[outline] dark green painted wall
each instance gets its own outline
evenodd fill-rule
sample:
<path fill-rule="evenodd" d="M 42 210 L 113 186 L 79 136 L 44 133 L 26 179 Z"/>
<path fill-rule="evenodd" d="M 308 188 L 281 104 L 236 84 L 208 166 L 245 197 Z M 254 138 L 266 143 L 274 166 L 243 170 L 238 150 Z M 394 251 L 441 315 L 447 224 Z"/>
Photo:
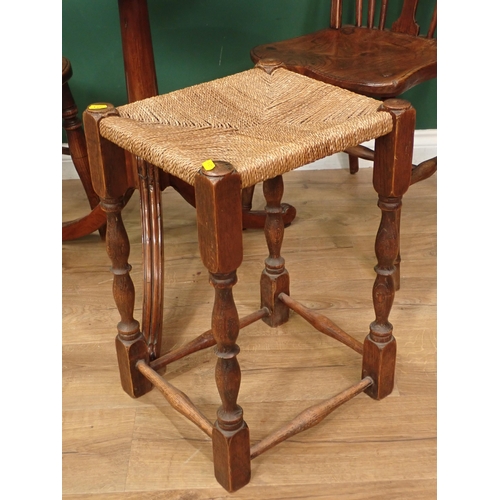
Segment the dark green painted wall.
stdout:
<path fill-rule="evenodd" d="M 255 45 L 288 38 L 323 28 L 328 26 L 330 0 L 255 0 L 250 2 L 242 0 L 148 0 L 158 79 L 159 91 L 163 93 L 244 70 L 252 66 L 248 51 Z M 71 61 L 74 73 L 70 83 L 73 94 L 80 110 L 95 101 L 106 101 L 118 105 L 126 103 L 126 93 L 121 48 L 117 0 L 62 0 L 62 43 L 63 55 Z M 436 80 L 422 84 L 405 94 L 417 110 L 417 129 L 436 129 Z M 423 4 L 421 24 L 427 26 L 434 0 L 424 0 Z M 349 16 L 349 9 L 344 7 L 344 17 Z"/>

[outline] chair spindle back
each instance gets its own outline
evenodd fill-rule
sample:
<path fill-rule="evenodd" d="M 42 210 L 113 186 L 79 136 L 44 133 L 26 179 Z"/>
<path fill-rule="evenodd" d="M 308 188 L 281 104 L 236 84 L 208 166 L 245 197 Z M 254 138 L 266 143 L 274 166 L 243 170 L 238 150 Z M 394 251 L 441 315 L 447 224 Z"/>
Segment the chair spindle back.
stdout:
<path fill-rule="evenodd" d="M 401 33 L 418 36 L 420 31 L 420 27 L 415 20 L 415 15 L 419 0 L 404 0 L 400 15 L 396 21 L 391 25 L 391 31 Z M 368 0 L 367 17 L 366 28 L 385 30 L 389 0 L 380 0 L 380 10 L 377 28 L 375 22 L 376 6 L 377 0 Z M 342 27 L 342 8 L 343 0 L 331 0 L 331 9 L 330 24 L 331 28 L 338 29 Z M 357 27 L 363 27 L 363 0 L 355 0 L 355 20 L 354 25 Z M 432 17 L 426 37 L 431 39 L 434 35 L 437 24 L 437 9 L 435 5 Z"/>

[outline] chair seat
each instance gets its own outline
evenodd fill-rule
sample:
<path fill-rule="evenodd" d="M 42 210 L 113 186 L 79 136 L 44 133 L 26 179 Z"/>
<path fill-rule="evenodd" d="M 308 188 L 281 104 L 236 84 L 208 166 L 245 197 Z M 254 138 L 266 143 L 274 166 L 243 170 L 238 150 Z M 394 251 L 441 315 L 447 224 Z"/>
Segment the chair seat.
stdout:
<path fill-rule="evenodd" d="M 437 40 L 420 37 L 410 37 L 405 34 L 362 27 L 345 26 L 340 29 L 326 29 L 310 34 L 279 42 L 257 46 L 251 52 L 252 61 L 256 62 L 264 58 L 277 58 L 289 69 L 328 83 L 373 97 L 386 98 L 397 96 L 414 86 L 437 75 Z"/>
<path fill-rule="evenodd" d="M 116 108 L 120 116 L 110 116 L 100 122 L 100 134 L 112 142 L 192 185 L 202 163 L 209 159 L 229 162 L 240 173 L 243 187 L 247 187 L 387 133 L 392 130 L 393 125 L 390 113 L 378 112 L 380 101 L 311 79 L 266 62 L 262 66 L 230 76 Z"/>

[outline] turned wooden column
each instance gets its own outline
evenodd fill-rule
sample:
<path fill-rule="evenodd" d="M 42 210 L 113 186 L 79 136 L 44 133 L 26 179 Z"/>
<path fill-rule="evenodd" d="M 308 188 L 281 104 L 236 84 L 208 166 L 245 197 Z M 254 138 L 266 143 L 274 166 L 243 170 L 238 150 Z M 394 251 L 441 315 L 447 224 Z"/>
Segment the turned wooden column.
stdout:
<path fill-rule="evenodd" d="M 377 263 L 375 270 L 377 274 L 373 289 L 373 300 L 375 312 L 375 319 L 370 326 L 370 331 L 364 342 L 362 378 L 369 376 L 375 382 L 365 392 L 375 399 L 382 399 L 393 391 L 396 357 L 396 341 L 393 335 L 393 327 L 389 320 L 389 316 L 392 306 L 396 288 L 395 279 L 397 272 L 395 264 L 399 251 L 399 232 L 400 212 L 403 194 L 407 191 L 411 181 L 413 141 L 415 122 L 415 111 L 408 102 L 398 99 L 388 99 L 381 107 L 381 112 L 390 112 L 393 118 L 393 130 L 388 134 L 376 140 L 373 179 L 373 185 L 379 196 L 378 205 L 382 212 L 380 224 L 376 239 L 375 248 Z"/>
<path fill-rule="evenodd" d="M 64 241 L 78 238 L 98 230 L 102 239 L 105 237 L 105 216 L 99 206 L 99 198 L 92 185 L 84 132 L 82 127 L 82 123 L 78 116 L 78 110 L 69 86 L 68 82 L 72 75 L 72 69 L 70 61 L 63 57 L 62 62 L 62 123 L 67 135 L 68 147 L 63 149 L 63 154 L 70 154 L 72 160 L 86 194 L 90 207 L 92 211 L 86 216 L 72 221 L 62 222 L 62 240 Z"/>
<path fill-rule="evenodd" d="M 99 198 L 95 192 L 92 185 L 88 163 L 86 143 L 81 121 L 78 116 L 78 110 L 69 86 L 68 81 L 72 75 L 71 63 L 63 57 L 62 108 L 63 127 L 66 131 L 71 157 L 84 188 L 91 210 L 99 204 Z M 104 232 L 99 231 L 103 237 Z"/>
<path fill-rule="evenodd" d="M 269 326 L 276 327 L 288 321 L 289 315 L 289 308 L 278 297 L 281 292 L 290 295 L 290 283 L 289 274 L 285 267 L 285 261 L 280 252 L 284 235 L 284 229 L 283 212 L 281 206 L 281 201 L 284 190 L 282 175 L 263 181 L 263 191 L 266 202 L 265 208 L 267 215 L 264 230 L 269 253 L 265 261 L 265 267 L 261 275 L 260 287 L 261 291 L 261 307 L 267 307 L 271 314 L 263 319 Z"/>
<path fill-rule="evenodd" d="M 112 105 L 107 104 L 91 105 L 84 114 L 84 123 L 93 185 L 100 198 L 100 204 L 107 217 L 106 248 L 112 264 L 114 299 L 121 318 L 117 326 L 116 348 L 122 388 L 132 397 L 138 397 L 149 391 L 152 387 L 151 383 L 141 374 L 136 365 L 139 360 L 149 363 L 148 347 L 142 334 L 139 323 L 133 316 L 135 297 L 135 290 L 130 274 L 131 267 L 128 262 L 130 246 L 127 234 L 122 219 L 123 198 L 130 186 L 127 177 L 124 152 L 121 148 L 101 137 L 99 133 L 99 121 L 107 116 L 118 114 Z"/>
<path fill-rule="evenodd" d="M 243 255 L 242 242 L 242 217 L 241 178 L 229 163 L 217 161 L 208 166 L 209 170 L 203 168 L 195 181 L 196 204 L 200 252 L 203 263 L 209 271 L 210 281 L 215 291 L 215 298 L 212 316 L 212 332 L 217 345 L 215 351 L 217 358 L 215 378 L 222 403 L 218 411 L 213 433 L 213 446 L 215 477 L 224 488 L 230 492 L 238 490 L 250 481 L 250 453 L 249 430 L 243 418 L 243 410 L 237 403 L 241 379 L 241 373 L 237 357 L 240 349 L 236 343 L 239 331 L 239 320 L 231 289 L 237 281 L 236 270 L 242 262 Z"/>

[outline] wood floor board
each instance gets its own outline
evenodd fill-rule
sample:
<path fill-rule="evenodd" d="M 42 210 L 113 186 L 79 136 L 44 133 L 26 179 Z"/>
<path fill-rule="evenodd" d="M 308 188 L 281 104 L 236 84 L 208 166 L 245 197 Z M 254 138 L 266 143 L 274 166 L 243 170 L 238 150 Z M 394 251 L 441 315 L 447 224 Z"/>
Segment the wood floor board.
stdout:
<path fill-rule="evenodd" d="M 366 480 L 370 472 L 380 474 L 386 467 L 393 480 L 403 479 L 405 466 L 419 460 L 424 460 L 425 465 L 420 464 L 420 477 L 434 478 L 436 435 L 432 405 L 427 414 L 416 412 L 417 406 L 401 411 L 401 405 L 394 399 L 389 398 L 383 402 L 375 402 L 365 398 L 369 401 L 356 400 L 347 404 L 329 417 L 320 425 L 294 437 L 254 460 L 253 486 L 261 484 L 285 484 L 291 481 L 295 484 L 322 482 L 334 484 L 338 482 Z M 167 489 L 173 486 L 186 489 L 213 482 L 211 449 L 210 440 L 191 424 L 170 409 L 149 407 L 138 410 L 132 457 L 135 468 L 129 475 L 128 489 L 135 489 L 145 482 L 153 489 Z M 283 424 L 301 410 L 296 403 L 278 406 L 280 413 L 278 419 L 271 403 L 252 405 L 245 413 L 245 418 L 251 428 L 258 429 L 250 433 L 252 440 L 261 439 L 267 433 Z M 385 418 L 392 418 L 404 421 L 405 425 L 395 425 L 390 434 L 382 436 Z M 207 415 L 214 414 L 216 406 L 201 405 L 200 409 Z M 397 466 L 386 464 L 396 457 L 402 462 Z M 357 422 L 364 432 L 354 431 Z M 352 468 L 353 461 L 357 466 Z M 290 480 L 289 474 L 295 478 Z"/>
<path fill-rule="evenodd" d="M 63 492 L 67 493 L 94 492 L 100 493 L 107 492 L 123 491 L 128 473 L 128 466 L 131 449 L 135 415 L 135 409 L 113 409 L 109 408 L 95 410 L 63 411 L 62 422 L 63 439 L 62 462 Z"/>
<path fill-rule="evenodd" d="M 427 500 L 435 498 L 436 480 L 397 480 L 374 482 L 350 481 L 346 483 L 327 483 L 300 485 L 282 485 L 276 488 L 269 487 L 268 485 L 256 486 L 251 483 L 243 489 L 231 494 L 220 490 L 218 486 L 210 488 L 163 489 L 159 491 L 150 490 L 129 492 L 116 494 L 112 493 L 65 495 L 68 500 L 221 500 L 226 499 L 249 500 L 263 499 L 270 500 L 381 500 Z"/>

